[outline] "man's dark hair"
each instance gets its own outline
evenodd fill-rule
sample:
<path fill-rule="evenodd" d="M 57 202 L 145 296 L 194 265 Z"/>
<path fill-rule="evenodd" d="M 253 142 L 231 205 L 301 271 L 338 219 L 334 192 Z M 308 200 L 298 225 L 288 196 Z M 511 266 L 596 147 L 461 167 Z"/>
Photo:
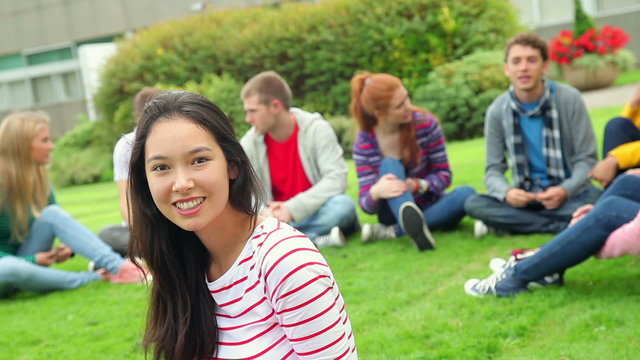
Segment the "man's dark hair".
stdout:
<path fill-rule="evenodd" d="M 515 45 L 519 45 L 531 47 L 540 51 L 540 55 L 545 63 L 548 59 L 548 46 L 546 41 L 536 34 L 531 32 L 526 32 L 524 33 L 520 33 L 509 39 L 505 48 L 505 54 L 504 61 L 507 61 L 510 49 Z"/>

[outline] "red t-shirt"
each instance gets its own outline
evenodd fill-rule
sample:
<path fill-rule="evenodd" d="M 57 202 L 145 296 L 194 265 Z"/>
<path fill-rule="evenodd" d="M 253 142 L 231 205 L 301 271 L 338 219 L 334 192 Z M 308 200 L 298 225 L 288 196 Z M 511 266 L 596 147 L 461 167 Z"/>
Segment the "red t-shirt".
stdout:
<path fill-rule="evenodd" d="M 267 133 L 265 136 L 265 141 L 269 165 L 272 188 L 272 194 L 275 201 L 285 201 L 306 190 L 313 186 L 307 177 L 301 162 L 298 146 L 298 125 L 294 122 L 294 130 L 292 135 L 286 140 L 282 142 L 277 142 Z"/>

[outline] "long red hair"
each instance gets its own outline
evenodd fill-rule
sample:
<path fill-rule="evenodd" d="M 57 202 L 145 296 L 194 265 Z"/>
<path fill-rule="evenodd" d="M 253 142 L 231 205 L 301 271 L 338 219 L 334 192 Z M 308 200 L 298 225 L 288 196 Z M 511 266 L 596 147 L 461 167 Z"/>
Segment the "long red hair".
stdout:
<path fill-rule="evenodd" d="M 384 73 L 375 73 L 364 72 L 354 76 L 351 80 L 351 97 L 350 110 L 352 115 L 356 120 L 360 130 L 369 132 L 372 131 L 377 124 L 378 120 L 374 114 L 377 111 L 387 111 L 394 94 L 397 89 L 403 86 L 400 79 L 392 75 Z M 403 145 L 402 160 L 405 166 L 417 163 L 419 149 L 416 138 L 415 128 L 413 123 L 399 125 L 400 136 L 400 140 Z M 427 111 L 414 106 L 415 111 Z"/>

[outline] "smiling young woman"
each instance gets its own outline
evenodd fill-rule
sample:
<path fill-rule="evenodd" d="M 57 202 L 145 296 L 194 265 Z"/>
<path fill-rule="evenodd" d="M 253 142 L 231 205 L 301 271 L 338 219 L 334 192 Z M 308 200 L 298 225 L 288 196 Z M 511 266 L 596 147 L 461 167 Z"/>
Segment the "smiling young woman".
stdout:
<path fill-rule="evenodd" d="M 263 196 L 248 158 L 236 138 L 228 118 L 210 101 L 196 94 L 173 91 L 160 94 L 148 104 L 140 120 L 131 159 L 129 181 L 132 221 L 131 251 L 141 255 L 154 276 L 148 322 L 144 342 L 145 350 L 153 352 L 155 359 L 250 358 L 357 358 L 355 342 L 343 299 L 325 259 L 305 235 L 275 218 L 258 216 Z"/>

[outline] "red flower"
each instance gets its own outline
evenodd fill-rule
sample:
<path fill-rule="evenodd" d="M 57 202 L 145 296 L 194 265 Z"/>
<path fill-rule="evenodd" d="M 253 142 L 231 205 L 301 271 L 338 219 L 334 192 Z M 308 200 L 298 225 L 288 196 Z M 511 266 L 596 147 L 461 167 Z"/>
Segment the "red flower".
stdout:
<path fill-rule="evenodd" d="M 551 60 L 561 64 L 567 64 L 587 53 L 595 53 L 605 55 L 610 53 L 614 54 L 628 43 L 630 39 L 629 35 L 625 33 L 623 29 L 614 27 L 609 25 L 605 25 L 600 29 L 590 29 L 576 39 L 570 30 L 561 30 L 556 38 L 551 39 L 549 43 L 549 56 Z"/>

